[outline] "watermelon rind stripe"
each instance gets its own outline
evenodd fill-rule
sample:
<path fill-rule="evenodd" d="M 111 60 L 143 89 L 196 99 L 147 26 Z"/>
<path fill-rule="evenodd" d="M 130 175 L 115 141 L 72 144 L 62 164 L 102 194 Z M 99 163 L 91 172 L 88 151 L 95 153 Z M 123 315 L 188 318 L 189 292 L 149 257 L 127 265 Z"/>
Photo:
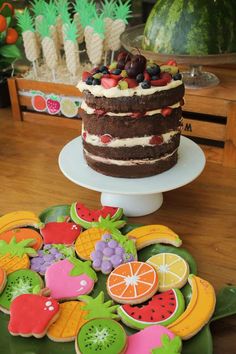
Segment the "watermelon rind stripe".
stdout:
<path fill-rule="evenodd" d="M 166 320 L 154 322 L 141 321 L 133 318 L 124 310 L 123 306 L 120 306 L 117 311 L 117 312 L 120 317 L 122 322 L 127 326 L 134 329 L 141 330 L 147 327 L 154 325 L 158 325 L 167 326 L 174 322 L 185 310 L 185 301 L 182 292 L 178 289 L 175 288 L 171 289 L 174 293 L 175 299 L 177 305 L 175 310 L 171 316 Z"/>

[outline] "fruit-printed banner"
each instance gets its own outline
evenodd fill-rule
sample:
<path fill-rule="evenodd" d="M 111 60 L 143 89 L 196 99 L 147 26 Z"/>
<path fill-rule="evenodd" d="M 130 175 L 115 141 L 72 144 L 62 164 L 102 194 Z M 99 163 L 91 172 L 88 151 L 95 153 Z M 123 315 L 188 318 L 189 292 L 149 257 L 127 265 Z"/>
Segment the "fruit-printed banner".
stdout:
<path fill-rule="evenodd" d="M 71 97 L 60 95 L 56 95 L 52 93 L 50 94 L 46 94 L 42 92 L 38 91 L 31 91 L 27 92 L 20 92 L 20 95 L 27 96 L 31 97 L 31 103 L 34 110 L 38 112 L 46 112 L 51 115 L 56 115 L 60 114 L 68 118 L 79 117 L 78 109 L 81 105 L 82 101 L 79 97 Z"/>

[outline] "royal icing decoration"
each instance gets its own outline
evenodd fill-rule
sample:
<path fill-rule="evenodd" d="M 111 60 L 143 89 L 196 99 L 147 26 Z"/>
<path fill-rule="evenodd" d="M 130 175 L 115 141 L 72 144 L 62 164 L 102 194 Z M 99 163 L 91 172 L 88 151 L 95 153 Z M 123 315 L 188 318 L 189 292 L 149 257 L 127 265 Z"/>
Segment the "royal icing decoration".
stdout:
<path fill-rule="evenodd" d="M 76 239 L 80 234 L 82 230 L 80 226 L 72 222 L 48 222 L 47 224 L 43 224 L 40 230 L 42 236 L 45 244 L 64 244 L 69 245 L 73 244 Z"/>

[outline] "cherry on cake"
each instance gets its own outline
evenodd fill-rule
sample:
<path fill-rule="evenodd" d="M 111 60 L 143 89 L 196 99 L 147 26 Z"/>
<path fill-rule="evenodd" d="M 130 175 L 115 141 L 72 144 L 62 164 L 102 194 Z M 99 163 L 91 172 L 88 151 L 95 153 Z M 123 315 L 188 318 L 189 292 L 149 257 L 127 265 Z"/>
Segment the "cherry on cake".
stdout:
<path fill-rule="evenodd" d="M 148 62 L 143 55 L 132 55 L 122 51 L 117 57 L 117 61 L 108 66 L 95 67 L 91 72 L 84 72 L 81 80 L 78 85 L 79 90 L 83 92 L 84 98 L 82 105 L 82 133 L 83 151 L 87 164 L 93 169 L 100 173 L 110 176 L 128 178 L 135 178 L 151 176 L 161 173 L 173 167 L 177 162 L 181 131 L 182 109 L 184 90 L 183 82 L 176 63 L 172 61 L 164 65 L 159 65 L 153 62 Z"/>

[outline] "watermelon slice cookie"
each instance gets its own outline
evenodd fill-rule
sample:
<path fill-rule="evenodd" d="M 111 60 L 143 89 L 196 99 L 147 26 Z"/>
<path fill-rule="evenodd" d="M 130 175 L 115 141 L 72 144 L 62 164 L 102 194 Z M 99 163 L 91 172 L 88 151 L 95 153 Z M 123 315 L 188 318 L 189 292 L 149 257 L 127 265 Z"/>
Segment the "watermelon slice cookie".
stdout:
<path fill-rule="evenodd" d="M 158 288 L 158 277 L 156 272 L 154 268 L 150 265 L 146 263 L 137 261 L 126 263 L 119 266 L 112 271 L 107 280 L 107 289 L 108 293 L 112 299 L 119 303 L 130 304 L 138 304 L 144 302 L 152 297 L 156 292 Z"/>
<path fill-rule="evenodd" d="M 134 306 L 127 304 L 120 306 L 117 311 L 121 318 L 122 322 L 126 324 L 129 327 L 137 329 L 143 329 L 149 326 L 158 324 L 164 326 L 166 326 L 172 323 L 184 312 L 185 308 L 185 303 L 183 295 L 179 289 L 172 289 L 160 294 L 154 295 L 152 299 L 145 305 L 141 306 Z"/>
<path fill-rule="evenodd" d="M 85 207 L 85 205 L 81 203 L 76 202 L 71 205 L 70 214 L 72 220 L 76 223 L 82 226 L 83 228 L 87 229 L 91 227 L 93 222 L 97 222 L 99 219 L 99 217 L 105 218 L 109 215 L 111 220 L 116 221 L 114 220 L 118 220 L 122 217 L 123 213 L 123 209 L 121 208 L 116 207 L 104 206 L 100 209 L 96 210 L 93 210 Z"/>

